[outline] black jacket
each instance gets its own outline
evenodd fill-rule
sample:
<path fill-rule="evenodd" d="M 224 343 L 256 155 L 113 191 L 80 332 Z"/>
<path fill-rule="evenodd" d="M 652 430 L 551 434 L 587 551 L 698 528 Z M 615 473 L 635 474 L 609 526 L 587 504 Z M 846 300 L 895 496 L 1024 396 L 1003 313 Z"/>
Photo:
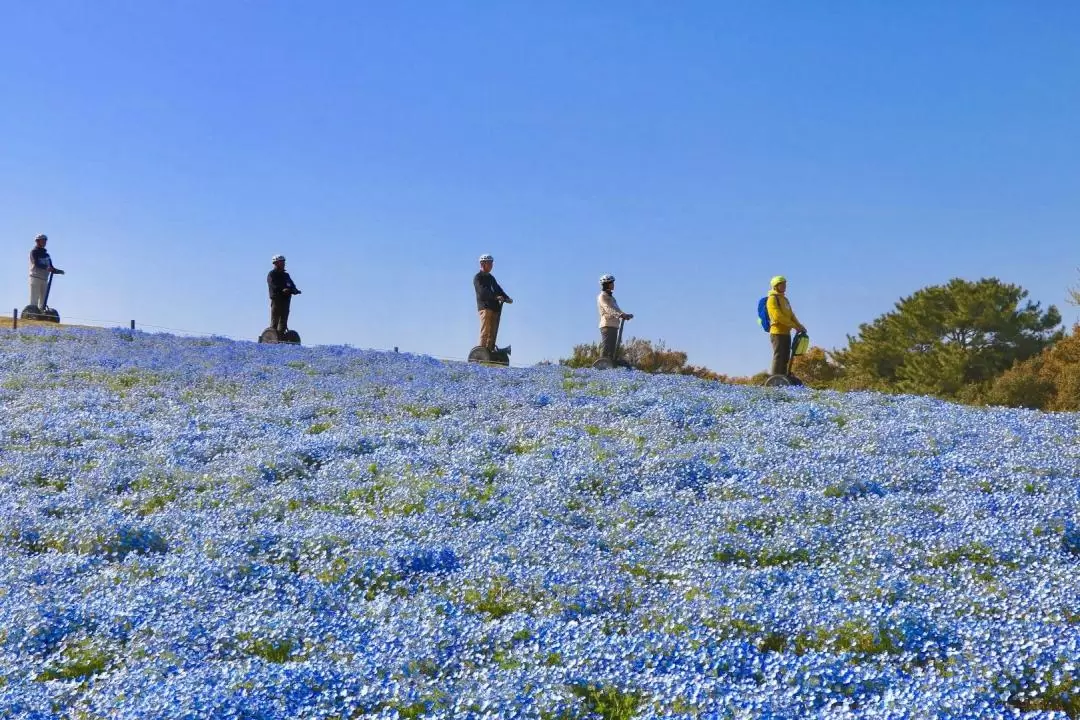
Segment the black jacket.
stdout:
<path fill-rule="evenodd" d="M 278 299 L 287 298 L 296 293 L 296 288 L 288 272 L 281 270 L 275 268 L 268 273 L 267 280 L 270 299 Z"/>
<path fill-rule="evenodd" d="M 477 306 L 478 310 L 490 310 L 501 311 L 503 305 L 497 298 L 501 296 L 507 298 L 507 294 L 499 285 L 492 274 L 480 270 L 474 277 L 474 287 L 476 294 Z"/>

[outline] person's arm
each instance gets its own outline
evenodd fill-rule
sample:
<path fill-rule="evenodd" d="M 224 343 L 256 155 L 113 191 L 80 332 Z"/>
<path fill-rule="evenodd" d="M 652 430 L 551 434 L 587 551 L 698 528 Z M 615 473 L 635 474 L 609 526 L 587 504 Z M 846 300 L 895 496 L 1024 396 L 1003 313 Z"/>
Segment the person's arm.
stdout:
<path fill-rule="evenodd" d="M 786 325 L 795 328 L 801 332 L 805 332 L 805 328 L 799 321 L 791 309 L 789 302 L 781 302 L 781 295 L 769 295 L 767 302 L 767 307 L 769 311 L 770 321 L 774 324 Z"/>
<path fill-rule="evenodd" d="M 512 304 L 512 300 L 505 292 L 494 278 L 492 276 L 492 282 L 494 294 L 496 298 L 501 300 L 504 302 Z"/>
<path fill-rule="evenodd" d="M 623 319 L 626 314 L 622 312 L 613 296 L 605 292 L 600 295 L 600 311 L 603 318 Z"/>

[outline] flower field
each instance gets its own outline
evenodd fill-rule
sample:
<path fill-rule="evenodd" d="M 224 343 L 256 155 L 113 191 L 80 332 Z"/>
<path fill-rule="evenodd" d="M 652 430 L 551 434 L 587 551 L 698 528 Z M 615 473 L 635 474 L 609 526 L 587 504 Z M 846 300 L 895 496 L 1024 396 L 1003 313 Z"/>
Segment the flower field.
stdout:
<path fill-rule="evenodd" d="M 536 718 L 1079 718 L 1080 698 L 1080 415 L 956 407 L 932 399 L 739 387 L 681 377 L 545 367 L 500 369 L 340 347 L 306 348 L 86 329 L 32 329 L 0 333 L 0 717 L 104 719 L 243 718 Z"/>

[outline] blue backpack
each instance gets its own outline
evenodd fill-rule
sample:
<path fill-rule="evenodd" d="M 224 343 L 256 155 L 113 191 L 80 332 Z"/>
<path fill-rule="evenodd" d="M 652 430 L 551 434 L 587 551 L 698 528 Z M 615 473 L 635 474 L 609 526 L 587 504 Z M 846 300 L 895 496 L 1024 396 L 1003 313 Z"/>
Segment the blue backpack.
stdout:
<path fill-rule="evenodd" d="M 768 296 L 764 296 L 759 300 L 757 309 L 759 322 L 760 326 L 765 332 L 769 332 L 771 327 L 771 323 L 768 312 L 767 305 Z"/>

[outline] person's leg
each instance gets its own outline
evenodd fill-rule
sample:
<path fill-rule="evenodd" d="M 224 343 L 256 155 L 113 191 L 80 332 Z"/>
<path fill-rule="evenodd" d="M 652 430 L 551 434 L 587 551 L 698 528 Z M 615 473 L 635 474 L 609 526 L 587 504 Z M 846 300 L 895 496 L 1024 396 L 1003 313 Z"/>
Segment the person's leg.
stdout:
<path fill-rule="evenodd" d="M 601 331 L 602 349 L 601 356 L 609 359 L 614 360 L 617 345 L 618 333 L 618 329 L 611 327 L 602 327 Z"/>
<path fill-rule="evenodd" d="M 791 344 L 791 338 L 790 334 L 770 334 L 773 350 L 772 363 L 770 371 L 770 375 L 787 375 L 790 356 Z"/>
<path fill-rule="evenodd" d="M 280 311 L 278 302 L 272 298 L 270 300 L 270 327 L 276 330 L 278 326 Z"/>
<path fill-rule="evenodd" d="M 288 321 L 291 303 L 291 296 L 285 296 L 278 301 L 279 303 L 278 324 L 276 327 L 279 333 L 285 333 L 288 329 Z"/>
<path fill-rule="evenodd" d="M 43 309 L 44 300 L 47 287 L 47 280 L 30 277 L 30 305 L 39 309 Z"/>
<path fill-rule="evenodd" d="M 494 350 L 495 334 L 495 312 L 487 309 L 479 310 L 480 324 L 480 334 L 479 345 L 490 350 Z"/>
<path fill-rule="evenodd" d="M 480 328 L 478 346 L 483 347 L 487 347 L 490 333 L 490 325 L 487 318 L 487 311 L 481 308 L 478 312 L 480 323 Z"/>

